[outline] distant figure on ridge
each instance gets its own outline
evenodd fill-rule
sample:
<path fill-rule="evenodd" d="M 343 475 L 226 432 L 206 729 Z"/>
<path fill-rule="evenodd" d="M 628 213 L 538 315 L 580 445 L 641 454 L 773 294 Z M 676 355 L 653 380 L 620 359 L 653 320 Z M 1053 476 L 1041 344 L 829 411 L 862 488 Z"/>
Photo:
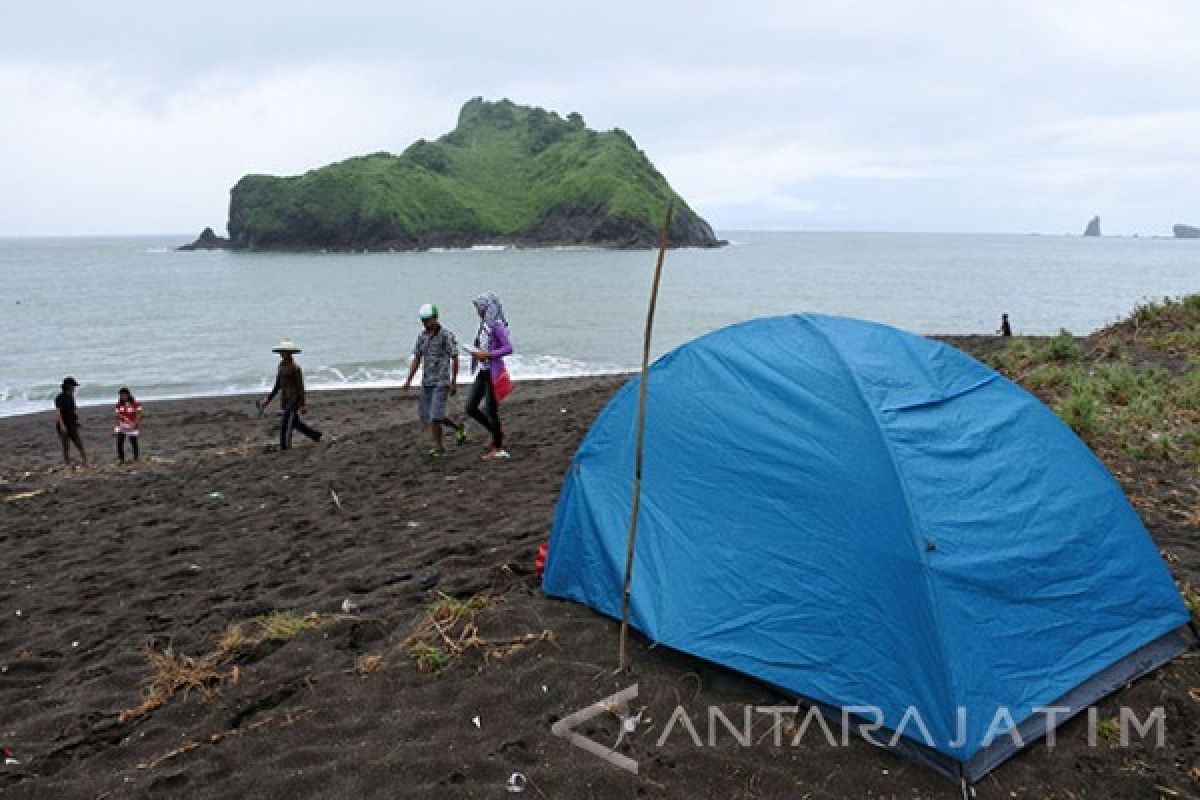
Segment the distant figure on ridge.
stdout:
<path fill-rule="evenodd" d="M 291 342 L 286 340 L 273 349 L 281 358 L 275 383 L 271 391 L 260 404 L 260 411 L 268 406 L 275 395 L 280 392 L 282 411 L 280 434 L 280 449 L 285 450 L 290 449 L 293 430 L 297 430 L 315 442 L 320 442 L 322 433 L 306 424 L 301 417 L 306 413 L 306 398 L 302 370 L 292 357 L 302 351 Z"/>
<path fill-rule="evenodd" d="M 82 439 L 76 403 L 74 397 L 75 390 L 80 384 L 72 377 L 68 376 L 62 382 L 60 394 L 55 397 L 56 419 L 56 430 L 61 442 L 65 466 L 71 466 L 70 447 L 72 443 L 77 447 L 81 455 L 83 467 L 89 466 L 88 456 Z"/>
<path fill-rule="evenodd" d="M 131 445 L 133 461 L 139 461 L 139 429 L 143 414 L 142 404 L 136 400 L 128 388 L 122 387 L 118 394 L 118 401 L 115 408 L 115 425 L 114 430 L 119 464 L 125 464 L 125 442 L 127 437 Z"/>
<path fill-rule="evenodd" d="M 1009 315 L 1006 313 L 1002 313 L 1001 323 L 998 332 L 1002 337 L 1012 337 L 1012 331 L 1009 319 Z"/>
<path fill-rule="evenodd" d="M 478 369 L 466 406 L 466 412 L 490 433 L 491 440 L 482 457 L 484 461 L 500 458 L 509 458 L 510 454 L 502 448 L 504 436 L 499 415 L 499 403 L 511 393 L 511 380 L 505 368 L 502 357 L 514 353 L 500 299 L 490 291 L 474 299 L 473 304 L 481 320 L 474 342 L 475 349 L 472 353 L 472 370 Z M 485 402 L 484 411 L 480 411 L 480 402 Z"/>
<path fill-rule="evenodd" d="M 454 423 L 447 415 L 448 396 L 456 394 L 459 366 L 458 343 L 453 333 L 440 324 L 438 308 L 429 302 L 421 306 L 418 313 L 423 329 L 415 341 L 409 373 L 403 387 L 403 392 L 408 392 L 417 370 L 423 367 L 421 393 L 418 400 L 418 413 L 421 421 L 430 428 L 432 446 L 428 454 L 435 459 L 444 455 L 443 426 L 452 427 L 457 443 L 462 444 L 466 439 L 465 425 Z"/>

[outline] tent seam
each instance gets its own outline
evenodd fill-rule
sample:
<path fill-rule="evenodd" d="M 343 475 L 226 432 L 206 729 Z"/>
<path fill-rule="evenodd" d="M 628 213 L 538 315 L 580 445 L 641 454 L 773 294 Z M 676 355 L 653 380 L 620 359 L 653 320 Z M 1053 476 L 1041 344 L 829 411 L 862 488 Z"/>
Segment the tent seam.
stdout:
<path fill-rule="evenodd" d="M 941 404 L 961 397 L 995 381 L 999 376 L 996 372 L 984 378 L 956 391 L 934 399 L 884 407 L 879 410 L 883 413 L 920 409 Z"/>
<path fill-rule="evenodd" d="M 931 579 L 929 563 L 924 556 L 924 548 L 913 538 L 923 530 L 913 504 L 907 479 L 901 470 L 877 409 L 868 400 L 856 372 L 833 341 L 809 314 L 797 315 L 812 328 L 829 347 L 849 375 L 860 400 L 870 413 L 888 456 L 893 472 L 901 489 L 910 524 L 910 540 L 915 551 L 925 581 L 930 611 L 935 625 L 940 657 L 949 684 L 951 707 L 958 707 L 958 689 L 953 672 L 950 668 L 942 619 L 935 598 L 935 590 Z M 965 759 L 960 756 L 950 756 L 964 763 Z"/>

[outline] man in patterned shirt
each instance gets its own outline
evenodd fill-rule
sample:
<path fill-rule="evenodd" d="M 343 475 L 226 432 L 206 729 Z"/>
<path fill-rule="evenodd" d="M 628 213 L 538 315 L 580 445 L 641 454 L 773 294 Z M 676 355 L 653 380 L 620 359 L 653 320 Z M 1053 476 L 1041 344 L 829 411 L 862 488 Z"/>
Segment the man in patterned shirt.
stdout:
<path fill-rule="evenodd" d="M 455 437 L 461 443 L 465 437 L 465 426 L 457 425 L 448 417 L 446 409 L 448 396 L 456 394 L 456 384 L 459 367 L 458 343 L 453 333 L 439 324 L 437 306 L 427 303 L 420 307 L 419 314 L 424 330 L 419 334 L 413 349 L 413 357 L 409 373 L 402 389 L 407 392 L 418 369 L 423 367 L 422 386 L 418 404 L 419 415 L 422 422 L 430 427 L 433 446 L 429 453 L 433 457 L 444 455 L 443 426 L 449 426 L 455 430 Z"/>

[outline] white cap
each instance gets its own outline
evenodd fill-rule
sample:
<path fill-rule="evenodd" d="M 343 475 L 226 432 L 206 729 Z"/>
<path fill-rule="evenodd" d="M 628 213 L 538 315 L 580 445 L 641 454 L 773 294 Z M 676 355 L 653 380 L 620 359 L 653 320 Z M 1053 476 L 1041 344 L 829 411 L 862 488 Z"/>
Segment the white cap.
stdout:
<path fill-rule="evenodd" d="M 428 319 L 438 316 L 438 309 L 433 303 L 426 303 L 421 305 L 418 312 L 421 320 Z"/>

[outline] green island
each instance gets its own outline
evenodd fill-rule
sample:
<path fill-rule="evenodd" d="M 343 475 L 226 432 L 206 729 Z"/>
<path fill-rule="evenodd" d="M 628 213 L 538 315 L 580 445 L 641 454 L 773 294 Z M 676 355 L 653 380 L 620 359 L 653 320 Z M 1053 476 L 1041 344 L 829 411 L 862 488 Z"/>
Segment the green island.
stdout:
<path fill-rule="evenodd" d="M 462 106 L 455 129 L 433 141 L 417 140 L 399 155 L 382 152 L 348 159 L 295 176 L 245 175 L 231 190 L 227 240 L 206 229 L 197 241 L 180 249 L 380 251 L 495 245 L 530 247 L 574 245 L 626 248 L 656 247 L 669 201 L 675 204 L 668 244 L 675 247 L 714 247 L 724 244 L 675 191 L 626 131 L 591 131 L 577 112 L 565 115 L 504 100 L 489 102 L 477 97 Z"/>

